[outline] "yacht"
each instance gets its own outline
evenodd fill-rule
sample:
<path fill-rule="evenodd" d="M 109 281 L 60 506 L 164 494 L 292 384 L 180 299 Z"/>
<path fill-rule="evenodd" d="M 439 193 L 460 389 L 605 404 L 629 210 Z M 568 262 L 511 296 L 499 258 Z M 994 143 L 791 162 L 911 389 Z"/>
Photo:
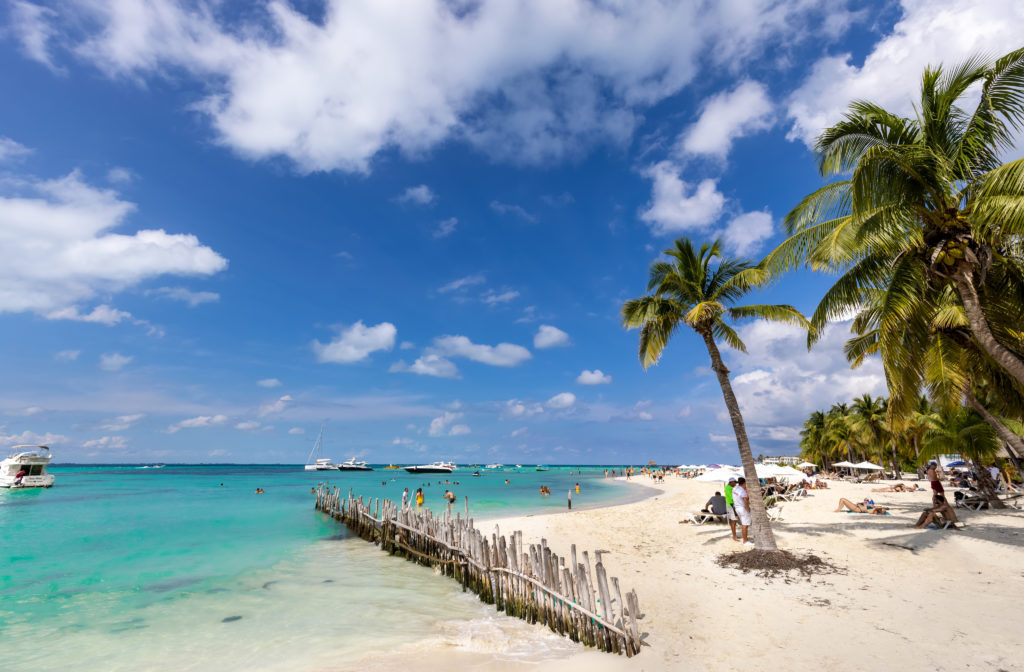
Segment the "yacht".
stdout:
<path fill-rule="evenodd" d="M 321 427 L 318 437 L 305 465 L 305 471 L 329 471 L 338 470 L 339 465 L 333 463 L 330 458 L 325 458 L 321 457 L 322 452 L 323 436 L 326 422 Z"/>
<path fill-rule="evenodd" d="M 356 461 L 356 457 L 353 457 L 348 460 L 338 465 L 337 468 L 342 471 L 372 471 L 373 469 L 367 465 L 366 461 Z"/>
<path fill-rule="evenodd" d="M 489 469 L 491 469 L 496 470 L 501 469 L 505 466 L 502 464 L 489 464 L 484 468 Z"/>
<path fill-rule="evenodd" d="M 37 445 L 16 445 L 9 456 L 0 462 L 0 487 L 6 488 L 51 487 L 54 483 L 55 479 L 54 475 L 47 473 L 46 469 L 52 457 L 50 450 L 47 446 Z M 17 478 L 20 472 L 24 472 L 22 478 Z"/>
<path fill-rule="evenodd" d="M 435 462 L 428 465 L 408 466 L 404 467 L 405 470 L 410 473 L 451 473 L 458 468 L 456 466 L 453 462 Z"/>

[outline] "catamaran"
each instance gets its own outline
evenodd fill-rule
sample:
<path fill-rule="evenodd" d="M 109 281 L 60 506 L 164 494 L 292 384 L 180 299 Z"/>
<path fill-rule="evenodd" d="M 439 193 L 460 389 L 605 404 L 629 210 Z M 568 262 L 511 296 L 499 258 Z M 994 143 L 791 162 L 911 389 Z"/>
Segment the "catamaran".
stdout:
<path fill-rule="evenodd" d="M 403 467 L 407 472 L 414 473 L 451 473 L 458 468 L 456 466 L 453 462 L 434 462 L 428 465 L 409 466 Z"/>
<path fill-rule="evenodd" d="M 321 427 L 318 437 L 305 465 L 305 471 L 329 471 L 338 470 L 338 465 L 332 463 L 331 459 L 321 457 L 322 451 L 323 436 L 326 424 L 325 422 Z"/>
<path fill-rule="evenodd" d="M 38 487 L 49 488 L 54 484 L 55 478 L 53 474 L 47 473 L 46 469 L 52 457 L 50 450 L 47 446 L 39 445 L 17 445 L 12 448 L 12 453 L 5 459 L 0 462 L 0 487 L 7 488 L 23 488 Z"/>

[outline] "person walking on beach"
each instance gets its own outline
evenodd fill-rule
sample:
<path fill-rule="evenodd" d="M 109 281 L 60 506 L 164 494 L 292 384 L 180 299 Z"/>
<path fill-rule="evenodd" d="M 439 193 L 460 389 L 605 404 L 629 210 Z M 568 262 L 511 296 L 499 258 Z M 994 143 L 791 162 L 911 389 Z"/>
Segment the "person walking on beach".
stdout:
<path fill-rule="evenodd" d="M 745 487 L 746 479 L 743 477 L 739 477 L 737 484 L 733 489 L 733 496 L 735 511 L 741 527 L 742 544 L 745 546 L 754 546 L 753 542 L 748 541 L 748 531 L 751 521 L 749 509 L 749 497 Z"/>
<path fill-rule="evenodd" d="M 935 494 L 944 495 L 944 489 L 940 481 L 939 468 L 938 462 L 932 459 L 929 463 L 927 473 L 927 477 L 930 481 L 931 487 Z"/>
<path fill-rule="evenodd" d="M 734 491 L 737 481 L 736 477 L 731 477 L 724 489 L 727 507 L 726 514 L 730 527 L 732 539 L 735 541 L 740 541 L 736 534 L 736 527 L 737 517 L 734 504 Z"/>

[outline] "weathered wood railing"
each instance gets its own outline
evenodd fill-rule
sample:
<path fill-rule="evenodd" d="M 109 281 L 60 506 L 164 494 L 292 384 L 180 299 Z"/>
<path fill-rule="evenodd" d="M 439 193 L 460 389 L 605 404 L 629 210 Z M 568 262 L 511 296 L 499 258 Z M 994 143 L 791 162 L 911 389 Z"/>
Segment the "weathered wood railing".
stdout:
<path fill-rule="evenodd" d="M 596 551 L 596 563 L 592 572 L 588 552 L 582 552 L 582 562 L 578 562 L 575 544 L 571 548 L 571 563 L 553 553 L 543 538 L 539 544 L 524 545 L 521 531 L 514 532 L 506 539 L 496 525 L 490 537 L 475 528 L 471 518 L 447 514 L 435 516 L 428 510 L 403 509 L 390 500 L 354 498 L 351 491 L 343 500 L 340 490 L 321 484 L 316 491 L 316 509 L 344 523 L 356 534 L 381 546 L 382 550 L 421 564 L 438 567 L 443 574 L 454 578 L 498 610 L 533 623 L 545 624 L 553 631 L 599 650 L 632 656 L 640 652 L 641 640 L 637 622 L 640 612 L 635 591 L 626 592 L 624 601 L 617 578 L 606 576 L 600 551 Z"/>

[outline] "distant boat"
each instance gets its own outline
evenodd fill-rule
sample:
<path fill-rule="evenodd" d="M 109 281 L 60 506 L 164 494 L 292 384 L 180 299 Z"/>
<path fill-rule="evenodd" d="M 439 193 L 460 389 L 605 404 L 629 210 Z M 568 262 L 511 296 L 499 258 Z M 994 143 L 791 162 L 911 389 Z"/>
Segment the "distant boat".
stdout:
<path fill-rule="evenodd" d="M 367 465 L 366 461 L 356 461 L 355 457 L 353 457 L 348 460 L 338 465 L 337 468 L 342 471 L 373 471 L 373 469 Z"/>
<path fill-rule="evenodd" d="M 546 465 L 537 465 L 536 467 L 536 471 L 541 472 L 545 471 L 549 471 L 551 469 Z"/>
<path fill-rule="evenodd" d="M 333 463 L 330 458 L 321 458 L 323 437 L 326 423 L 321 426 L 319 434 L 305 466 L 305 471 L 331 471 L 338 470 L 339 466 Z"/>
<path fill-rule="evenodd" d="M 404 467 L 405 470 L 410 473 L 451 473 L 458 468 L 456 466 L 453 462 L 435 462 L 428 465 L 408 466 Z"/>
<path fill-rule="evenodd" d="M 505 466 L 502 464 L 489 464 L 484 468 L 489 469 L 501 469 Z"/>
<path fill-rule="evenodd" d="M 390 464 L 384 468 L 387 470 L 397 470 L 402 468 L 403 467 L 397 465 L 391 464 Z"/>
<path fill-rule="evenodd" d="M 49 447 L 41 445 L 17 445 L 12 448 L 12 453 L 5 459 L 0 462 L 0 487 L 7 488 L 33 488 L 38 487 L 49 488 L 54 484 L 55 478 L 53 474 L 47 473 L 46 469 L 52 457 Z M 19 480 L 18 476 L 19 472 L 23 474 Z M 17 449 L 32 449 L 22 451 Z"/>

